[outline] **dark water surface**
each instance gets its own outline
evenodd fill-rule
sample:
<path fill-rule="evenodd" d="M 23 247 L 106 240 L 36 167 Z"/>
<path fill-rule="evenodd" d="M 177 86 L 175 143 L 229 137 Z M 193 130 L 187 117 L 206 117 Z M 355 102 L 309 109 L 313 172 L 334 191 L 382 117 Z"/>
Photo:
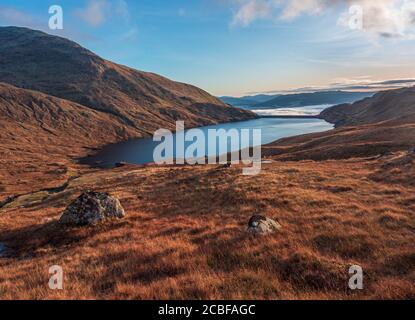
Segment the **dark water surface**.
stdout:
<path fill-rule="evenodd" d="M 243 129 L 261 129 L 262 133 L 261 145 L 265 145 L 278 140 L 282 138 L 309 133 L 326 131 L 332 129 L 333 125 L 319 119 L 291 119 L 269 118 L 260 118 L 252 120 L 239 122 L 228 123 L 198 128 L 202 130 L 206 136 L 209 129 L 226 129 L 224 130 L 236 129 L 240 132 Z M 106 168 L 115 166 L 116 163 L 124 162 L 134 164 L 144 164 L 153 162 L 153 154 L 154 148 L 161 143 L 150 138 L 128 141 L 106 146 L 96 154 L 82 160 L 83 164 L 98 165 Z M 229 142 L 228 152 L 237 151 L 232 149 Z M 186 147 L 193 142 L 186 142 Z M 208 150 L 208 143 L 206 140 L 206 150 Z M 252 132 L 250 142 L 252 146 Z M 205 155 L 210 156 L 210 154 Z"/>

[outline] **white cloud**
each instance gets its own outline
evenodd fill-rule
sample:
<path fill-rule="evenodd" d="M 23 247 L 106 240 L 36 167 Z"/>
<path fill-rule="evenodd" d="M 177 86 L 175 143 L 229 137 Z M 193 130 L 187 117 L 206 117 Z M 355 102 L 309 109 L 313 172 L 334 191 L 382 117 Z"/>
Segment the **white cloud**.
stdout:
<path fill-rule="evenodd" d="M 288 21 L 299 17 L 303 15 L 312 15 L 328 13 L 329 9 L 334 8 L 341 10 L 343 12 L 339 17 L 338 24 L 344 27 L 348 27 L 352 16 L 349 12 L 349 8 L 354 5 L 358 5 L 362 10 L 363 16 L 362 27 L 360 31 L 389 38 L 398 38 L 415 39 L 415 0 L 230 0 L 236 8 L 231 25 L 247 26 L 256 20 L 265 19 L 276 19 Z"/>
<path fill-rule="evenodd" d="M 235 26 L 239 25 L 246 26 L 255 20 L 269 17 L 271 13 L 272 9 L 272 5 L 270 2 L 261 0 L 249 0 L 247 1 L 240 1 L 240 6 L 233 18 L 231 25 Z"/>
<path fill-rule="evenodd" d="M 79 8 L 75 10 L 75 15 L 80 18 L 85 22 L 93 27 L 97 27 L 105 23 L 109 19 L 115 17 L 119 17 L 123 18 L 127 23 L 131 19 L 129 8 L 127 2 L 124 0 L 88 0 L 86 6 L 83 8 Z"/>
<path fill-rule="evenodd" d="M 289 20 L 293 19 L 302 14 L 316 14 L 321 12 L 324 8 L 326 4 L 325 1 L 315 0 L 293 0 L 289 1 L 284 1 L 286 5 L 283 5 L 282 13 L 280 17 L 284 20 Z M 275 1 L 273 2 L 279 4 L 279 1 Z"/>
<path fill-rule="evenodd" d="M 362 27 L 362 31 L 372 34 L 379 35 L 388 38 L 405 38 L 410 39 L 414 37 L 415 19 L 412 18 L 415 16 L 415 0 L 379 0 L 375 1 L 365 0 L 361 0 L 352 2 L 357 4 L 361 7 L 363 15 Z M 339 19 L 339 24 L 347 27 L 350 20 L 350 16 L 346 11 Z"/>
<path fill-rule="evenodd" d="M 5 25 L 23 26 L 30 27 L 38 27 L 39 23 L 34 17 L 24 12 L 19 10 L 12 7 L 4 7 L 0 6 L 0 24 Z"/>
<path fill-rule="evenodd" d="M 286 90 L 275 90 L 263 92 L 251 92 L 247 95 L 266 94 L 287 94 L 306 93 L 326 91 L 342 90 L 343 91 L 357 91 L 374 92 L 386 90 L 397 89 L 407 87 L 411 87 L 415 85 L 415 79 L 397 79 L 379 80 L 375 80 L 370 76 L 359 76 L 352 78 L 338 78 L 333 80 L 333 83 L 323 86 L 311 86 Z"/>
<path fill-rule="evenodd" d="M 89 0 L 86 7 L 75 10 L 75 14 L 84 21 L 90 25 L 96 27 L 104 23 L 106 19 L 107 12 L 108 8 L 108 4 L 106 0 Z"/>
<path fill-rule="evenodd" d="M 48 19 L 45 19 L 45 15 L 35 15 L 10 6 L 0 6 L 0 25 L 5 26 L 12 26 L 25 27 L 33 29 L 40 30 L 44 32 L 61 36 L 72 39 L 76 41 L 86 40 L 87 41 L 99 41 L 101 40 L 92 35 L 80 30 L 73 26 L 68 27 L 65 26 L 63 30 L 50 30 L 48 26 Z"/>
<path fill-rule="evenodd" d="M 122 35 L 122 39 L 128 41 L 136 41 L 138 38 L 138 29 L 135 27 L 134 27 L 130 29 Z"/>
<path fill-rule="evenodd" d="M 118 1 L 114 4 L 115 8 L 115 13 L 119 16 L 120 16 L 129 21 L 131 17 L 128 5 L 125 0 L 116 0 Z"/>

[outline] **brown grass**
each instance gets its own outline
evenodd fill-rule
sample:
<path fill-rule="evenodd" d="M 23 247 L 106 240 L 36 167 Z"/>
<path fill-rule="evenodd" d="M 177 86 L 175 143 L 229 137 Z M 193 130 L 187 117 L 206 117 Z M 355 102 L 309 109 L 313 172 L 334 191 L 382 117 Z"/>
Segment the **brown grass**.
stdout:
<path fill-rule="evenodd" d="M 72 82 L 56 74 L 64 83 L 46 81 L 32 82 L 33 88 L 44 89 L 54 95 L 84 103 L 105 113 L 65 100 L 1 84 L 0 133 L 0 242 L 8 248 L 6 255 L 0 256 L 0 299 L 376 299 L 415 299 L 415 218 L 415 160 L 402 151 L 413 147 L 415 139 L 415 114 L 406 112 L 414 106 L 403 99 L 401 118 L 395 118 L 395 101 L 387 99 L 393 118 L 383 122 L 284 139 L 263 148 L 263 155 L 276 161 L 264 165 L 261 176 L 243 176 L 240 166 L 225 169 L 217 166 L 181 167 L 125 167 L 107 171 L 94 170 L 76 164 L 76 160 L 105 144 L 147 134 L 161 127 L 173 128 L 173 120 L 180 118 L 192 126 L 253 117 L 251 113 L 229 108 L 203 91 L 187 85 L 178 84 L 152 74 L 142 73 L 88 55 L 107 76 L 91 77 L 102 81 Z M 97 227 L 63 228 L 57 222 L 64 208 L 85 189 L 109 192 L 119 198 L 127 213 L 126 219 L 106 223 Z M 276 235 L 257 237 L 246 233 L 247 222 L 254 213 L 277 218 L 283 228 Z M 352 292 L 348 288 L 348 267 L 354 264 L 363 266 L 365 290 Z M 48 288 L 49 268 L 54 264 L 64 268 L 64 291 L 53 291 Z M 11 69 L 33 63 L 24 54 L 26 49 L 33 53 L 33 48 L 22 47 L 22 64 L 8 64 Z M 50 47 L 35 41 L 37 52 L 50 54 Z M 71 70 L 84 79 L 85 72 L 72 64 Z M 68 49 L 74 45 L 54 38 Z M 387 156 L 391 150 L 399 153 Z"/>
<path fill-rule="evenodd" d="M 225 169 L 214 166 L 192 167 L 157 167 L 141 168 L 129 166 L 108 171 L 87 173 L 71 181 L 65 191 L 50 195 L 40 202 L 14 202 L 0 213 L 0 240 L 13 251 L 9 258 L 0 258 L 0 296 L 5 299 L 241 299 L 414 299 L 415 295 L 414 188 L 408 184 L 392 183 L 372 179 L 383 167 L 375 161 L 349 160 L 316 162 L 276 162 L 264 165 L 262 174 L 254 177 L 243 176 L 239 167 Z M 110 192 L 119 197 L 127 213 L 126 219 L 94 227 L 64 229 L 56 223 L 65 206 L 87 188 Z M 284 228 L 278 233 L 264 238 L 246 234 L 246 224 L 253 213 L 277 218 Z M 348 267 L 353 264 L 361 264 L 365 273 L 365 290 L 354 292 L 348 289 Z M 56 264 L 64 267 L 64 290 L 58 292 L 48 289 L 49 267 Z"/>

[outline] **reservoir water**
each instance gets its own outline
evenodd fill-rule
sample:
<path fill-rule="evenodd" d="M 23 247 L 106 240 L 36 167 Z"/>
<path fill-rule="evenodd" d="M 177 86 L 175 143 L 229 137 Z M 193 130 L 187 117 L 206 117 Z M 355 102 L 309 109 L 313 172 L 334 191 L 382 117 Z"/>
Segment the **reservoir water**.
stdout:
<path fill-rule="evenodd" d="M 221 124 L 199 128 L 207 135 L 208 129 L 226 129 L 224 130 L 236 129 L 240 132 L 243 129 L 261 129 L 262 134 L 261 143 L 263 145 L 276 141 L 282 138 L 287 137 L 310 133 L 326 131 L 332 129 L 333 125 L 328 123 L 323 120 L 311 118 L 304 119 L 298 118 L 294 119 L 274 118 L 261 118 L 253 120 Z M 153 153 L 154 149 L 160 142 L 155 141 L 151 138 L 137 139 L 106 146 L 96 154 L 87 158 L 83 159 L 83 163 L 94 165 L 105 168 L 113 167 L 115 164 L 123 162 L 134 164 L 144 164 L 153 162 Z M 228 152 L 237 151 L 232 149 L 229 142 Z M 194 142 L 186 142 L 186 147 Z M 206 150 L 208 150 L 208 143 L 206 140 Z M 252 133 L 250 141 L 252 146 Z M 209 153 L 205 155 L 211 156 Z"/>

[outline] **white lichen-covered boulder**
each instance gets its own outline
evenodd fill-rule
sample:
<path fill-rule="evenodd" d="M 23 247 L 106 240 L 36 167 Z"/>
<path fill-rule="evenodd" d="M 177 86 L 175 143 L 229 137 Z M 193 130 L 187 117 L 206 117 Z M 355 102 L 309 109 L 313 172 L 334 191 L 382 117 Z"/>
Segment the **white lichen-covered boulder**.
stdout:
<path fill-rule="evenodd" d="M 118 199 L 109 195 L 108 193 L 103 193 L 88 191 L 83 193 L 72 203 L 67 207 L 60 218 L 59 222 L 63 224 L 76 225 L 95 225 L 110 219 L 120 219 L 125 217 L 125 213 Z"/>
<path fill-rule="evenodd" d="M 249 221 L 248 226 L 248 232 L 252 233 L 253 234 L 266 235 L 274 233 L 279 230 L 281 229 L 281 225 L 279 223 L 272 219 L 264 216 L 258 215 L 253 215 Z"/>

